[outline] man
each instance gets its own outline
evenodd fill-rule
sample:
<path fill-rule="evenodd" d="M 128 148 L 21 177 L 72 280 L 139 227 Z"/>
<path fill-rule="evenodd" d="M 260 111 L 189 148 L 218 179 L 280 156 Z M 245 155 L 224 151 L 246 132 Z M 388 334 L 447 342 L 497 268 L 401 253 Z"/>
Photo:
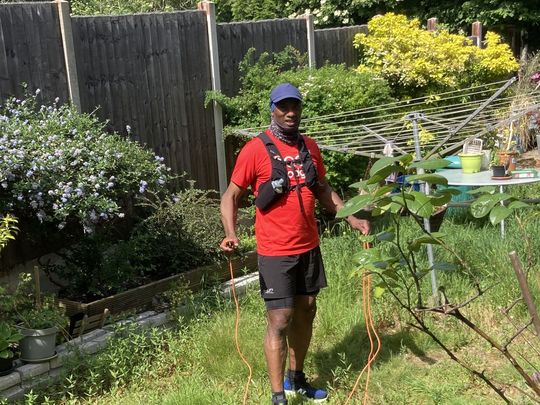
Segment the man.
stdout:
<path fill-rule="evenodd" d="M 240 244 L 235 231 L 239 203 L 250 185 L 256 197 L 256 218 L 255 225 L 261 293 L 267 309 L 267 329 L 264 341 L 264 349 L 272 392 L 272 404 L 287 404 L 285 392 L 295 392 L 317 401 L 324 401 L 327 397 L 327 392 L 308 383 L 303 372 L 304 362 L 312 335 L 312 326 L 316 311 L 316 298 L 320 289 L 326 287 L 326 279 L 319 246 L 319 240 L 314 212 L 316 199 L 329 211 L 336 212 L 344 203 L 325 180 L 325 170 L 319 149 L 315 141 L 299 133 L 302 108 L 302 96 L 297 88 L 290 84 L 284 83 L 275 87 L 270 94 L 271 123 L 267 130 L 247 143 L 240 152 L 232 175 L 231 182 L 221 200 L 221 212 L 225 235 L 220 247 L 226 252 L 231 252 Z M 347 220 L 353 228 L 360 230 L 366 235 L 369 231 L 369 222 L 350 216 Z M 287 351 L 289 356 L 289 369 L 284 373 Z"/>

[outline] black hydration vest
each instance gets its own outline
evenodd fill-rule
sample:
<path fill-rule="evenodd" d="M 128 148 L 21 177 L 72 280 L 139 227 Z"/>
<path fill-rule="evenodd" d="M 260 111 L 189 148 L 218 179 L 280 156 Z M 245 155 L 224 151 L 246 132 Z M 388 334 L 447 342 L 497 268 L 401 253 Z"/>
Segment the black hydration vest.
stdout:
<path fill-rule="evenodd" d="M 268 209 L 276 202 L 293 189 L 296 189 L 300 199 L 300 188 L 306 186 L 314 193 L 317 182 L 317 171 L 310 154 L 301 135 L 298 138 L 298 143 L 299 159 L 288 162 L 284 161 L 278 149 L 267 134 L 263 132 L 257 136 L 263 143 L 268 153 L 272 168 L 270 179 L 264 183 L 260 185 L 255 203 L 258 208 L 263 211 Z M 287 165 L 294 173 L 295 167 L 293 165 L 301 163 L 305 175 L 305 179 L 304 183 L 299 183 L 295 186 L 291 186 L 288 176 Z"/>

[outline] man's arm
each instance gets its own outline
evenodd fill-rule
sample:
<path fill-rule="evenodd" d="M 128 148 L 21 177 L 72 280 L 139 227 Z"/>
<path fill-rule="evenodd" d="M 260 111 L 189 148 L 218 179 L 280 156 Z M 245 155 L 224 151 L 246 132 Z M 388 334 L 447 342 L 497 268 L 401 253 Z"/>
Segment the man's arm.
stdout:
<path fill-rule="evenodd" d="M 322 179 L 319 183 L 319 188 L 316 194 L 317 198 L 323 207 L 330 212 L 335 214 L 344 204 L 339 196 L 331 187 L 325 179 Z M 355 229 L 359 230 L 365 235 L 369 234 L 370 228 L 369 221 L 361 219 L 359 219 L 352 215 L 349 215 L 346 219 L 349 224 Z"/>
<path fill-rule="evenodd" d="M 222 197 L 220 205 L 221 214 L 221 218 L 225 233 L 225 237 L 220 244 L 221 249 L 226 252 L 231 252 L 239 246 L 239 240 L 236 235 L 236 224 L 239 204 L 246 190 L 231 182 Z"/>

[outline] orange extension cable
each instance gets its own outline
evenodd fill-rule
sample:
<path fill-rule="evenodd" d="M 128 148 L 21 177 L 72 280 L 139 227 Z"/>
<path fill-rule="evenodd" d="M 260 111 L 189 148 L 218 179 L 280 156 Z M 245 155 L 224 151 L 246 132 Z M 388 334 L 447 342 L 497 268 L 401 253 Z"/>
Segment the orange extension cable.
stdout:
<path fill-rule="evenodd" d="M 381 347 L 381 342 L 375 328 L 371 308 L 371 276 L 365 271 L 362 277 L 363 305 L 365 323 L 367 332 L 370 343 L 370 350 L 367 363 L 361 371 L 344 405 L 350 404 L 349 403 L 357 389 L 357 387 L 364 372 L 367 370 L 366 380 L 364 392 L 363 405 L 367 404 L 369 399 L 368 390 L 370 377 L 371 365 L 373 363 L 379 352 Z M 369 249 L 370 247 L 368 242 L 364 242 L 363 249 Z M 377 342 L 377 348 L 375 350 L 372 332 Z"/>
<path fill-rule="evenodd" d="M 235 342 L 237 351 L 239 355 L 242 360 L 246 365 L 249 371 L 248 379 L 245 387 L 243 401 L 243 405 L 246 405 L 248 396 L 249 389 L 249 385 L 252 379 L 252 368 L 240 348 L 238 333 L 239 332 L 240 312 L 240 308 L 239 303 L 236 292 L 234 274 L 231 257 L 229 254 L 228 261 L 231 280 L 231 288 L 233 297 L 235 304 L 236 309 L 235 330 Z"/>

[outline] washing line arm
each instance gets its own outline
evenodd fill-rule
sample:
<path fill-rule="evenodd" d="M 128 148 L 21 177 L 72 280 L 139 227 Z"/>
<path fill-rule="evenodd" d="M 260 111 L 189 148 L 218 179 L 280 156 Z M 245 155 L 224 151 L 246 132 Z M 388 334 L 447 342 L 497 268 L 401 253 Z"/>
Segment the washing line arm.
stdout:
<path fill-rule="evenodd" d="M 530 112 L 536 111 L 540 108 L 540 104 L 535 104 L 519 113 L 512 116 L 504 120 L 499 121 L 496 125 L 491 125 L 487 128 L 478 133 L 468 137 L 461 141 L 453 145 L 438 152 L 440 156 L 441 155 L 454 150 L 460 147 L 465 143 L 474 138 L 479 138 L 483 136 L 487 133 L 504 126 Z"/>
<path fill-rule="evenodd" d="M 420 118 L 420 120 L 439 127 L 446 129 L 450 131 L 452 130 L 452 127 L 430 119 L 425 116 L 424 116 Z"/>
<path fill-rule="evenodd" d="M 368 127 L 363 125 L 363 126 L 360 127 L 365 130 L 367 132 L 372 135 L 376 138 L 386 143 L 387 143 L 391 142 L 393 146 L 394 149 L 402 153 L 403 154 L 404 154 L 408 153 L 401 148 L 396 145 L 391 141 L 383 137 L 376 132 L 372 130 Z"/>
<path fill-rule="evenodd" d="M 472 113 L 460 124 L 457 127 L 450 131 L 450 134 L 446 137 L 438 144 L 431 150 L 427 153 L 424 159 L 427 159 L 433 155 L 443 145 L 454 135 L 458 132 L 464 127 L 502 93 L 511 85 L 518 79 L 514 77 L 510 79 L 490 97 L 485 101 Z"/>

